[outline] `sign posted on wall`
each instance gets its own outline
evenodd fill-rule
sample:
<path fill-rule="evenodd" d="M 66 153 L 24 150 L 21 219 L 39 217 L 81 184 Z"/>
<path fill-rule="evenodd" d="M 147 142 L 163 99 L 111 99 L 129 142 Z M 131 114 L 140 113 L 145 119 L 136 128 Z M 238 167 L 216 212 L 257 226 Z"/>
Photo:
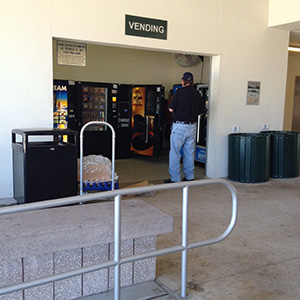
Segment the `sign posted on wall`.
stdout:
<path fill-rule="evenodd" d="M 85 67 L 86 65 L 86 44 L 69 42 L 65 41 L 57 41 L 57 63 L 60 65 L 76 66 Z"/>
<path fill-rule="evenodd" d="M 128 35 L 143 37 L 161 39 L 167 40 L 167 21 L 163 20 L 153 19 L 136 16 L 129 15 L 125 15 L 125 34 Z"/>

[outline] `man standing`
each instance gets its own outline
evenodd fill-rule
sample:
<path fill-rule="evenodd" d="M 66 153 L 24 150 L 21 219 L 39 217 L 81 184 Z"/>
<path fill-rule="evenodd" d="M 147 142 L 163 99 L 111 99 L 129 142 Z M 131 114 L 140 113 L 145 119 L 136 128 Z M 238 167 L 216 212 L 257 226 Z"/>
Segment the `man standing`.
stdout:
<path fill-rule="evenodd" d="M 183 73 L 182 82 L 182 88 L 177 89 L 169 106 L 169 110 L 173 113 L 173 121 L 170 142 L 169 167 L 170 179 L 165 180 L 165 183 L 179 182 L 181 181 L 180 172 L 181 149 L 183 156 L 183 171 L 185 176 L 183 180 L 186 181 L 194 180 L 194 159 L 195 151 L 196 129 L 198 115 L 205 113 L 205 107 L 204 102 L 197 90 L 193 86 L 193 74 L 189 72 Z"/>
<path fill-rule="evenodd" d="M 165 139 L 168 141 L 170 141 L 171 128 L 172 124 L 172 114 L 169 109 L 169 106 L 173 97 L 173 90 L 170 90 L 169 93 L 169 99 L 168 99 L 166 104 L 165 105 L 164 114 L 165 132 Z"/>

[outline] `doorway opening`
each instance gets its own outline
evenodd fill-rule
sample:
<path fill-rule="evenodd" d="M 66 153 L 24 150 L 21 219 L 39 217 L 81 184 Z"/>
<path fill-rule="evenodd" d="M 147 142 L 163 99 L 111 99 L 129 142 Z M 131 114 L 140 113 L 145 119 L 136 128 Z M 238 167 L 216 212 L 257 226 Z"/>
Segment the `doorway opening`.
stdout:
<path fill-rule="evenodd" d="M 166 123 L 163 117 L 164 107 L 168 100 L 170 91 L 180 82 L 183 73 L 188 71 L 194 74 L 194 81 L 199 91 L 205 97 L 207 108 L 209 105 L 209 95 L 211 60 L 211 56 L 193 56 L 192 62 L 185 62 L 183 58 L 182 54 L 174 54 L 170 52 L 165 52 L 108 46 L 95 44 L 86 44 L 86 65 L 83 67 L 63 65 L 58 64 L 57 40 L 53 38 L 53 78 L 57 80 L 66 80 L 72 84 L 80 81 L 82 87 L 82 82 L 111 84 L 112 98 L 114 97 L 114 84 L 141 87 L 155 86 L 154 93 L 157 86 L 163 87 L 164 91 L 160 94 L 161 98 L 161 103 L 160 108 L 152 107 L 155 112 L 160 115 L 161 119 L 159 125 L 160 137 L 156 141 L 159 145 L 159 154 L 152 157 L 147 157 L 131 151 L 131 156 L 144 163 L 151 162 L 167 163 L 169 143 Z M 205 162 L 207 153 L 206 142 L 208 127 L 208 115 L 200 121 L 202 126 L 198 128 L 197 138 L 199 151 L 197 155 L 196 166 L 202 169 L 202 174 L 205 175 Z M 108 116 L 114 108 L 113 103 L 111 106 L 107 105 L 106 109 Z M 153 117 L 149 118 L 146 113 L 142 121 L 148 120 L 148 124 L 151 124 Z M 124 128 L 118 132 L 117 136 L 124 136 Z M 79 116 L 77 111 L 73 115 L 75 119 Z M 91 138 L 94 139 L 95 132 L 91 132 Z M 130 117 L 130 127 L 133 123 L 132 117 Z M 79 109 L 78 105 L 74 105 L 75 110 Z M 78 89 L 73 92 L 78 94 Z M 140 136 L 143 137 L 142 130 Z"/>

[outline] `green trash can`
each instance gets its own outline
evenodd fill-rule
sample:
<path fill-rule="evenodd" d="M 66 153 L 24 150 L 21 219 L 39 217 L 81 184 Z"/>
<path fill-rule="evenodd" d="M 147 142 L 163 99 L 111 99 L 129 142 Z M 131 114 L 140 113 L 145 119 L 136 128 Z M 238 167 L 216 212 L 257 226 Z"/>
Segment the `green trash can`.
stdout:
<path fill-rule="evenodd" d="M 299 176 L 299 162 L 300 154 L 299 156 L 300 146 L 300 132 L 278 131 L 270 131 L 268 132 L 271 136 L 271 144 L 270 177 L 275 178 L 291 178 Z"/>
<path fill-rule="evenodd" d="M 270 177 L 270 134 L 240 133 L 235 134 L 230 134 L 229 137 L 228 160 L 228 178 L 234 181 L 249 183 L 259 183 L 268 181 Z"/>

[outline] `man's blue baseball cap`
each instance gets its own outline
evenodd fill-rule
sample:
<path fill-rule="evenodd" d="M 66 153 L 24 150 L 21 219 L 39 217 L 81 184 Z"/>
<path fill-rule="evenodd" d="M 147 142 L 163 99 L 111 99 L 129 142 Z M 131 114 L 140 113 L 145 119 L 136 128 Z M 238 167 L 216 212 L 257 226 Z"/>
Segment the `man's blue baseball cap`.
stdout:
<path fill-rule="evenodd" d="M 193 81 L 193 74 L 189 72 L 185 72 L 183 75 L 182 79 L 185 80 L 185 79 L 188 80 Z"/>

